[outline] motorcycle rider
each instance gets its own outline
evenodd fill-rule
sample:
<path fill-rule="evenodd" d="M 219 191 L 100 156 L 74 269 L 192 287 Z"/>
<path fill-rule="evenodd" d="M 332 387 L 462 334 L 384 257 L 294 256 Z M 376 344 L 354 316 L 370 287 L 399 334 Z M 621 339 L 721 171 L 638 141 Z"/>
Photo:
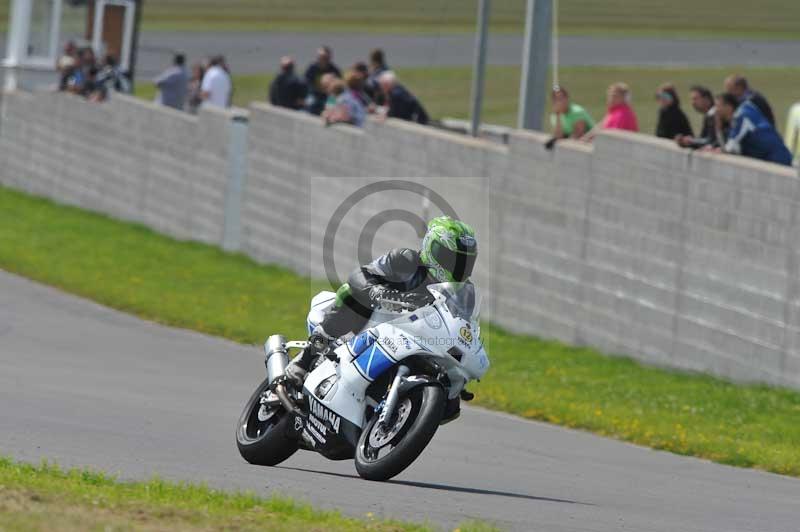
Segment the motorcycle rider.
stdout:
<path fill-rule="evenodd" d="M 347 281 L 337 292 L 335 304 L 316 328 L 309 339 L 309 345 L 298 360 L 290 364 L 286 370 L 287 377 L 298 385 L 302 385 L 312 362 L 320 354 L 324 353 L 330 342 L 351 332 L 360 332 L 368 322 L 374 310 L 381 306 L 381 300 L 387 299 L 413 305 L 418 307 L 430 302 L 430 292 L 425 288 L 432 284 L 450 282 L 465 282 L 469 280 L 477 257 L 477 243 L 474 230 L 467 223 L 445 216 L 440 216 L 429 221 L 420 251 L 403 248 L 397 248 L 352 272 Z"/>

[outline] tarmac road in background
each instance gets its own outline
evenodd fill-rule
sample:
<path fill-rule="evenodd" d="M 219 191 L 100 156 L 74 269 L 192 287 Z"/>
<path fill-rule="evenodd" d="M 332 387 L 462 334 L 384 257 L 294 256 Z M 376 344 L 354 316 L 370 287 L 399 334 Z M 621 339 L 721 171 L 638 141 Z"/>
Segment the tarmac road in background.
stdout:
<path fill-rule="evenodd" d="M 315 58 L 315 49 L 324 43 L 333 46 L 336 62 L 344 69 L 357 60 L 364 60 L 373 47 L 385 48 L 391 67 L 467 66 L 473 64 L 474 36 L 469 34 L 427 35 L 329 33 L 247 32 L 144 32 L 141 37 L 138 71 L 141 77 L 153 77 L 168 65 L 175 50 L 185 52 L 191 61 L 201 60 L 211 54 L 226 54 L 234 74 L 254 74 L 276 71 L 281 55 L 294 55 L 301 69 Z M 800 42 L 758 40 L 639 38 L 609 38 L 590 36 L 563 36 L 560 41 L 560 61 L 563 66 L 721 66 L 730 65 L 753 66 L 800 66 Z M 519 65 L 521 61 L 522 36 L 491 35 L 488 52 L 488 63 L 496 65 Z M 0 34 L 0 56 L 4 56 L 5 37 Z"/>
<path fill-rule="evenodd" d="M 35 463 L 45 457 L 67 466 L 89 466 L 118 474 L 124 479 L 145 479 L 156 473 L 167 479 L 209 483 L 210 487 L 253 490 L 265 496 L 276 491 L 359 517 L 365 514 L 453 526 L 468 518 L 487 519 L 509 530 L 588 531 L 796 531 L 800 480 L 752 470 L 734 468 L 642 448 L 580 432 L 472 408 L 465 409 L 460 420 L 442 427 L 422 457 L 397 479 L 383 484 L 358 479 L 352 461 L 331 462 L 309 452 L 300 452 L 278 468 L 251 467 L 239 457 L 233 434 L 241 407 L 264 374 L 261 349 L 147 322 L 0 271 L 0 453 Z M 264 335 L 275 332 L 265 323 Z M 480 395 L 480 384 L 472 387 Z"/>
<path fill-rule="evenodd" d="M 153 75 L 161 69 L 173 50 L 183 50 L 195 61 L 211 53 L 223 53 L 229 58 L 232 70 L 237 74 L 260 73 L 276 71 L 281 55 L 294 55 L 301 69 L 314 59 L 316 48 L 325 43 L 333 48 L 335 60 L 343 69 L 358 60 L 366 60 L 370 50 L 376 47 L 385 48 L 391 67 L 466 66 L 473 64 L 474 40 L 473 35 L 410 35 L 279 33 L 202 33 L 148 32 L 143 34 L 141 45 L 141 71 L 143 75 Z M 562 66 L 594 66 L 603 65 L 626 66 L 722 66 L 726 65 L 763 66 L 800 66 L 800 43 L 791 41 L 752 41 L 639 38 L 610 38 L 567 36 L 561 38 L 560 59 Z M 494 35 L 490 39 L 487 62 L 496 65 L 517 65 L 521 64 L 522 36 Z"/>

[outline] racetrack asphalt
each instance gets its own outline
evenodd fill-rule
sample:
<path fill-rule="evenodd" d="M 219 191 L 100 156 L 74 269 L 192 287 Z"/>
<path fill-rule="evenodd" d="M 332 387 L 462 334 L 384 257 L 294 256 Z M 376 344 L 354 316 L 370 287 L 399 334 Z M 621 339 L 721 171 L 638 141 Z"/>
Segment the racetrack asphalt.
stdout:
<path fill-rule="evenodd" d="M 359 517 L 367 513 L 452 527 L 464 519 L 481 518 L 509 530 L 585 531 L 789 531 L 799 529 L 800 480 L 659 452 L 576 431 L 467 407 L 458 421 L 442 427 L 419 460 L 395 480 L 381 484 L 358 479 L 352 461 L 330 462 L 315 454 L 301 451 L 277 468 L 252 467 L 239 458 L 234 439 L 235 425 L 242 406 L 264 374 L 261 349 L 145 321 L 0 271 L 0 453 L 35 463 L 45 457 L 66 466 L 87 466 L 119 474 L 122 479 L 144 479 L 156 474 L 167 479 L 209 483 L 214 488 L 253 490 L 263 495 L 278 492 Z M 480 395 L 480 384 L 471 388 Z"/>

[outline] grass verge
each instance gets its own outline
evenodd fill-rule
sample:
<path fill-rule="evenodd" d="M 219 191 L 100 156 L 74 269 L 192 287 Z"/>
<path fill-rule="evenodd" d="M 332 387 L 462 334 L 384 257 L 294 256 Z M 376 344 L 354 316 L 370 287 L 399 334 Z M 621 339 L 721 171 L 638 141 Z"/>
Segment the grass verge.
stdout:
<path fill-rule="evenodd" d="M 344 0 L 333 4 L 328 0 L 304 0 L 300 3 L 281 0 L 229 0 L 222 11 L 215 0 L 161 0 L 149 4 L 143 11 L 145 28 L 181 29 L 230 29 L 384 33 L 391 32 L 420 33 L 474 33 L 476 25 L 477 0 L 408 0 L 401 2 L 386 0 Z M 562 33 L 608 35 L 693 35 L 733 37 L 738 38 L 757 36 L 775 38 L 797 38 L 796 22 L 800 17 L 800 5 L 786 0 L 762 0 L 756 5 L 745 0 L 708 0 L 704 2 L 677 0 L 668 3 L 658 0 L 564 0 L 559 3 L 559 28 Z M 523 33 L 526 2 L 519 0 L 495 0 L 491 5 L 490 20 L 491 31 L 498 33 Z"/>
<path fill-rule="evenodd" d="M 478 404 L 530 418 L 577 428 L 671 452 L 708 458 L 723 463 L 800 476 L 800 423 L 800 392 L 753 385 L 737 385 L 707 376 L 666 371 L 640 365 L 630 359 L 604 356 L 592 349 L 568 347 L 560 343 L 506 333 L 497 327 L 485 326 L 483 331 L 493 365 L 485 380 L 474 386 Z M 247 343 L 261 343 L 267 334 L 279 331 L 291 337 L 303 338 L 309 295 L 320 286 L 279 267 L 259 265 L 244 256 L 227 254 L 213 247 L 189 242 L 177 242 L 146 229 L 0 187 L 0 267 L 157 322 L 193 329 Z"/>
<path fill-rule="evenodd" d="M 695 130 L 699 134 L 701 117 L 690 108 L 688 93 L 689 87 L 695 84 L 705 85 L 715 92 L 721 91 L 723 79 L 730 73 L 740 71 L 747 76 L 752 85 L 767 96 L 776 115 L 778 128 L 783 131 L 789 107 L 800 99 L 797 89 L 800 85 L 800 68 L 651 68 L 629 67 L 568 67 L 560 70 L 559 83 L 568 88 L 574 101 L 584 106 L 596 120 L 600 121 L 605 111 L 605 90 L 612 82 L 625 81 L 631 86 L 641 132 L 655 133 L 658 110 L 654 98 L 657 86 L 668 80 L 675 83 L 683 100 L 682 104 Z M 467 67 L 448 67 L 444 68 L 410 68 L 398 69 L 398 76 L 422 101 L 433 117 L 468 118 L 472 70 Z M 489 66 L 487 72 L 482 122 L 511 126 L 516 124 L 520 71 L 518 67 Z M 252 101 L 266 101 L 269 84 L 274 76 L 267 75 L 240 75 L 234 77 L 234 105 L 245 107 Z M 155 91 L 151 84 L 138 83 L 135 94 L 146 99 L 152 99 Z"/>
<path fill-rule="evenodd" d="M 258 530 L 303 531 L 370 531 L 381 532 L 422 531 L 434 530 L 427 526 L 374 519 L 369 513 L 362 519 L 344 517 L 337 512 L 315 510 L 309 506 L 283 497 L 261 498 L 251 493 L 230 493 L 211 489 L 203 485 L 170 483 L 156 478 L 146 482 L 120 482 L 108 475 L 87 470 L 65 470 L 47 463 L 37 466 L 15 462 L 0 456 L 0 531 L 56 530 L 65 531 L 103 530 L 254 531 Z M 466 523 L 457 530 L 474 532 L 495 530 L 487 525 Z"/>
<path fill-rule="evenodd" d="M 334 4 L 329 0 L 226 0 L 223 10 L 217 0 L 161 0 L 144 5 L 142 26 L 145 30 L 184 31 L 295 31 L 383 33 L 474 33 L 478 0 L 408 0 L 401 2 L 386 0 L 343 0 Z M 744 0 L 708 0 L 701 2 L 682 0 L 667 2 L 656 0 L 562 0 L 559 4 L 559 29 L 562 34 L 626 35 L 691 36 L 737 38 L 797 38 L 796 22 L 800 17 L 800 4 L 787 0 L 765 0 L 755 3 Z M 491 5 L 490 26 L 492 33 L 522 33 L 527 3 L 523 0 L 495 0 Z M 9 3 L 0 4 L 0 25 L 5 25 Z"/>

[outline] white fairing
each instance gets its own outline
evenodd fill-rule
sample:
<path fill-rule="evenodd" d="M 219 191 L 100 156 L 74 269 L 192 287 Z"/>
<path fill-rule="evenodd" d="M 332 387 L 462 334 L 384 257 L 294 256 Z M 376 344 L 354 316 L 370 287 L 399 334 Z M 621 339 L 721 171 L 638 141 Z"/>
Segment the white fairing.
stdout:
<path fill-rule="evenodd" d="M 474 285 L 467 283 L 442 283 L 428 286 L 435 302 L 427 306 L 413 311 L 382 313 L 376 324 L 375 316 L 366 329 L 335 349 L 339 362 L 326 360 L 310 373 L 305 383 L 305 392 L 328 409 L 359 427 L 364 427 L 367 402 L 365 392 L 371 383 L 406 358 L 413 356 L 423 356 L 436 363 L 448 376 L 450 383 L 449 398 L 457 397 L 468 381 L 481 378 L 489 368 L 489 361 L 480 338 L 479 314 L 480 300 Z M 319 324 L 324 314 L 333 304 L 336 295 L 331 292 L 322 292 L 313 299 L 308 319 L 309 329 Z"/>

